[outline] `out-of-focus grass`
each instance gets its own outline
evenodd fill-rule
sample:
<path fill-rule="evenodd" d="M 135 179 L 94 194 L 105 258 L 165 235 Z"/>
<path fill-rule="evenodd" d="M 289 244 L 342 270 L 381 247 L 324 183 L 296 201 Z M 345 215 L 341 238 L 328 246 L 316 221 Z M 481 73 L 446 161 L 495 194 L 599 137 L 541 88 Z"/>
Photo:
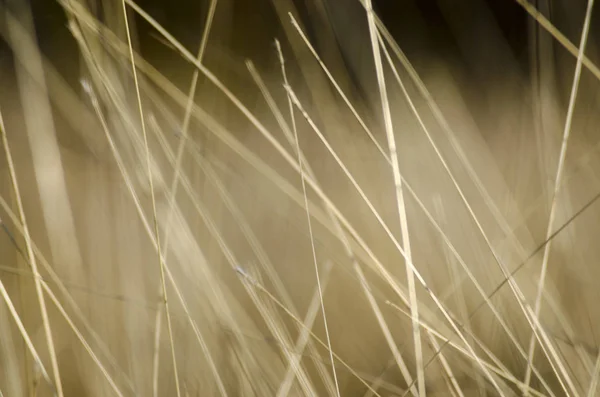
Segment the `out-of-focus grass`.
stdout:
<path fill-rule="evenodd" d="M 357 3 L 346 6 L 331 2 L 210 1 L 197 8 L 183 2 L 156 6 L 127 0 L 98 2 L 96 8 L 68 0 L 46 8 L 63 21 L 52 40 L 39 4 L 3 4 L 0 32 L 7 45 L 1 71 L 2 154 L 0 291 L 3 298 L 0 389 L 4 396 L 37 395 L 245 395 L 431 395 L 594 395 L 600 366 L 596 337 L 596 200 L 599 195 L 595 97 L 597 77 L 593 3 L 579 2 L 563 15 L 555 11 L 563 5 L 513 3 L 527 39 L 514 40 L 497 6 L 478 1 L 405 4 L 413 38 L 406 37 L 406 15 L 385 14 L 386 4 Z M 186 12 L 199 12 L 196 25 L 173 22 L 167 15 Z M 443 52 L 417 50 L 423 48 L 449 47 Z"/>

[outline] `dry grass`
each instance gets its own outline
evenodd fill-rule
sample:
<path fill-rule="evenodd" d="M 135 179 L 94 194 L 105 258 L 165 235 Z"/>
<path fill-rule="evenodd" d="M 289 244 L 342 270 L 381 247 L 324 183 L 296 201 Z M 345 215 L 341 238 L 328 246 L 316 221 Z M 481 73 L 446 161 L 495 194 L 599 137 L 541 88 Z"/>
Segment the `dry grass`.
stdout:
<path fill-rule="evenodd" d="M 530 25 L 528 73 L 523 71 L 483 1 L 437 2 L 460 56 L 405 53 L 367 0 L 346 9 L 318 0 L 307 2 L 309 18 L 291 1 L 208 0 L 194 32 L 198 52 L 192 53 L 180 32 L 170 31 L 155 11 L 130 0 L 96 2 L 97 9 L 82 1 L 63 0 L 54 9 L 64 21 L 61 39 L 45 40 L 37 14 L 19 1 L 1 6 L 0 29 L 11 65 L 1 65 L 0 120 L 4 170 L 0 187 L 0 298 L 0 396 L 285 396 L 289 395 L 372 396 L 595 396 L 600 373 L 597 302 L 598 212 L 595 204 L 600 195 L 597 117 L 594 107 L 600 73 L 595 65 L 594 1 L 579 2 L 562 18 L 520 0 L 513 4 Z M 170 12 L 190 5 L 178 1 L 160 6 Z M 335 27 L 338 12 L 351 27 Z M 241 50 L 233 48 L 238 36 L 246 40 Z M 232 5 L 247 9 L 241 20 Z M 246 59 L 258 45 L 262 56 Z"/>

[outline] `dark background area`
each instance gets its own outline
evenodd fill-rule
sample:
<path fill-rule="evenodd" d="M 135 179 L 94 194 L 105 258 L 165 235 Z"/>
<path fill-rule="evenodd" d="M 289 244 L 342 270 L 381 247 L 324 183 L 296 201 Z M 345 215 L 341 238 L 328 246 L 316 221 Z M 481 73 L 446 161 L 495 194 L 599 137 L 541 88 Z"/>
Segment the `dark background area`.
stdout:
<path fill-rule="evenodd" d="M 553 48 L 552 63 L 558 77 L 555 82 L 558 101 L 567 104 L 575 58 L 545 32 L 516 0 L 376 0 L 372 3 L 377 13 L 420 74 L 435 69 L 441 62 L 452 65 L 451 71 L 461 87 L 465 101 L 472 106 L 477 117 L 488 119 L 493 111 L 497 86 L 526 87 L 536 76 L 541 63 L 547 66 L 548 58 L 540 59 L 536 42 L 543 37 Z M 364 98 L 366 103 L 373 103 L 374 71 L 365 10 L 358 0 L 219 0 L 209 40 L 209 53 L 220 52 L 221 59 L 207 65 L 227 80 L 233 78 L 243 84 L 248 78 L 243 62 L 250 58 L 263 71 L 278 68 L 272 41 L 277 38 L 286 46 L 283 24 L 290 24 L 289 20 L 279 18 L 274 5 L 292 6 L 309 39 L 330 67 L 334 66 L 326 56 L 334 49 L 344 64 L 336 67 L 342 68 L 349 79 L 354 96 Z M 57 0 L 31 0 L 40 48 L 73 85 L 79 85 L 78 77 L 74 71 L 79 63 L 77 46 L 67 27 L 64 11 Z M 193 54 L 197 52 L 209 5 L 209 0 L 141 0 L 137 3 L 162 25 Z M 153 28 L 132 12 L 141 53 L 155 66 L 170 79 L 187 85 L 192 69 L 182 58 L 177 60 L 183 68 L 173 66 L 172 61 L 179 56 L 158 40 Z M 532 0 L 532 4 L 539 10 L 572 42 L 578 45 L 586 7 L 586 0 Z M 598 57 L 594 44 L 600 33 L 599 24 L 592 23 L 587 55 L 596 65 Z M 4 45 L 4 62 L 12 63 L 8 46 Z M 600 7 L 595 7 L 592 21 L 600 19 Z M 96 11 L 102 20 L 102 9 L 97 7 Z M 322 39 L 326 29 L 330 39 Z M 489 110 L 478 108 L 484 102 Z M 120 1 L 114 0 L 114 5 L 120 8 Z M 8 5 L 19 0 L 5 0 Z"/>
<path fill-rule="evenodd" d="M 515 0 L 410 0 L 404 1 L 378 0 L 373 2 L 378 14 L 410 59 L 426 62 L 429 57 L 450 57 L 461 62 L 465 73 L 477 75 L 479 69 L 490 68 L 485 64 L 503 66 L 493 59 L 494 43 L 489 41 L 488 30 L 500 35 L 512 54 L 514 62 L 528 75 L 532 69 L 532 24 L 536 23 Z M 269 62 L 271 58 L 264 56 L 272 53 L 271 43 L 274 37 L 284 37 L 280 21 L 270 0 L 221 0 L 218 4 L 211 39 L 218 38 L 227 48 L 242 59 L 249 58 L 259 63 L 263 60 Z M 314 45 L 319 49 L 318 31 L 323 25 L 315 11 L 317 5 L 324 10 L 342 56 L 350 70 L 366 56 L 365 47 L 369 44 L 365 12 L 358 0 L 290 0 Z M 208 9 L 209 1 L 172 0 L 141 0 L 137 2 L 192 52 L 197 48 Z M 574 43 L 578 42 L 586 4 L 584 0 L 535 0 L 531 3 L 542 12 Z M 59 3 L 53 0 L 32 0 L 36 28 L 42 50 L 58 39 L 62 44 L 69 41 L 65 15 Z M 137 19 L 137 28 L 142 51 L 157 45 L 156 39 L 148 34 L 153 28 Z M 599 31 L 592 25 L 591 37 L 598 36 Z M 56 57 L 56 63 L 67 62 L 66 57 Z M 600 11 L 596 8 L 593 19 L 597 20 Z M 482 65 L 476 60 L 485 58 L 489 60 Z M 71 43 L 75 52 L 75 43 Z"/>
<path fill-rule="evenodd" d="M 489 23 L 487 18 L 482 18 L 478 11 L 485 9 L 499 28 L 515 56 L 520 62 L 525 71 L 528 67 L 528 30 L 531 19 L 515 0 L 466 0 L 460 1 L 434 0 L 416 0 L 404 1 L 378 0 L 373 2 L 375 10 L 407 54 L 432 52 L 451 54 L 457 52 L 457 38 L 448 23 L 448 18 L 459 18 L 463 21 L 466 34 L 475 35 L 481 34 L 476 28 L 479 21 Z M 230 0 L 218 2 L 216 19 L 221 18 L 222 8 L 228 8 L 228 21 L 233 30 L 229 42 L 230 48 L 241 55 L 250 57 L 265 47 L 257 37 L 281 37 L 282 33 L 279 21 L 270 0 Z M 166 2 L 162 0 L 141 0 L 137 2 L 189 49 L 197 47 L 208 8 L 208 1 L 175 0 Z M 348 33 L 344 25 L 351 25 L 356 35 L 366 36 L 367 28 L 364 10 L 358 0 L 318 0 L 326 11 L 337 37 L 342 43 Z M 53 0 L 32 0 L 36 28 L 42 46 L 61 35 L 69 34 L 65 27 L 66 19 L 59 3 Z M 567 7 L 569 12 L 583 16 L 586 3 L 582 0 L 560 2 L 549 0 L 535 0 L 534 5 L 540 7 L 549 2 L 550 18 L 567 36 L 576 42 L 581 22 L 571 26 L 564 21 L 563 7 Z M 316 43 L 314 8 L 308 0 L 289 0 L 294 4 L 311 40 Z M 144 41 L 144 32 L 149 32 L 149 26 L 138 22 L 141 45 L 153 45 Z"/>

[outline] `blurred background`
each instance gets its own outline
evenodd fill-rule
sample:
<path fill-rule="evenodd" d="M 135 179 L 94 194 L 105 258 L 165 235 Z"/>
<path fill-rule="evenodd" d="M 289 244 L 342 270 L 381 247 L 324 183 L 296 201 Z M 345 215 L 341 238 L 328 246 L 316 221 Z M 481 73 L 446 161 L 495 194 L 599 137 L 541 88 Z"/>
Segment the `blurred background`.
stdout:
<path fill-rule="evenodd" d="M 598 11 L 591 0 L 448 0 L 381 1 L 349 0 L 143 0 L 5 0 L 0 3 L 0 108 L 3 143 L 0 153 L 0 395 L 5 396 L 428 396 L 595 396 L 600 371 L 598 289 L 600 158 L 598 154 Z"/>

